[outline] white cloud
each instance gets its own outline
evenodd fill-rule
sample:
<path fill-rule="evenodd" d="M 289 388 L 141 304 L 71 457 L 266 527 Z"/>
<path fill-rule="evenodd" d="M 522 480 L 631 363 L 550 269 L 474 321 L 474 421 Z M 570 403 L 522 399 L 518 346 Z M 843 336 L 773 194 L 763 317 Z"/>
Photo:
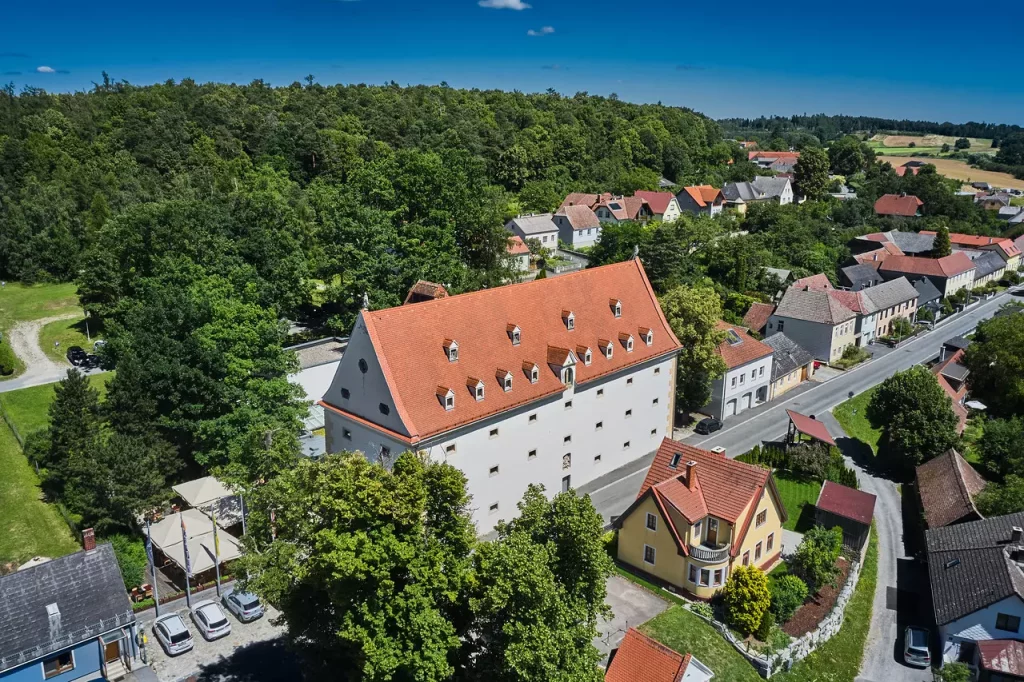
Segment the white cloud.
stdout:
<path fill-rule="evenodd" d="M 49 74 L 56 73 L 55 69 L 49 66 L 40 66 L 35 69 L 39 73 L 44 73 Z"/>
<path fill-rule="evenodd" d="M 497 9 L 503 9 L 522 10 L 531 8 L 531 5 L 526 3 L 521 0 L 479 0 L 478 4 L 480 7 Z"/>
<path fill-rule="evenodd" d="M 556 31 L 552 26 L 545 26 L 538 30 L 531 29 L 527 31 L 527 35 L 530 36 L 537 37 L 552 34 Z"/>

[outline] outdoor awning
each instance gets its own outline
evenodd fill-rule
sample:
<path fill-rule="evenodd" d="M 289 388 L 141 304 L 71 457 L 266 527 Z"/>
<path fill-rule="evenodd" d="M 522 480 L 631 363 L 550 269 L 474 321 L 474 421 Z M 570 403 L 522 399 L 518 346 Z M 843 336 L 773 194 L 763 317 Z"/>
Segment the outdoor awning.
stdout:
<path fill-rule="evenodd" d="M 233 495 L 233 493 L 218 480 L 211 476 L 201 478 L 176 485 L 171 488 L 189 505 L 193 507 L 199 507 L 215 501 L 221 498 Z"/>
<path fill-rule="evenodd" d="M 221 498 L 211 503 L 204 505 L 202 509 L 206 513 L 215 517 L 217 526 L 221 528 L 226 528 L 238 524 L 242 522 L 243 508 L 243 498 L 238 495 L 232 495 L 230 496 Z"/>
<path fill-rule="evenodd" d="M 786 410 L 792 424 L 798 432 L 829 445 L 835 446 L 836 444 L 834 440 L 823 423 L 805 415 L 803 415 L 792 410 Z"/>
<path fill-rule="evenodd" d="M 986 410 L 987 406 L 979 401 L 975 400 L 971 400 L 966 402 L 965 404 L 968 408 L 976 410 Z"/>
<path fill-rule="evenodd" d="M 188 544 L 191 574 L 203 573 L 214 568 L 214 557 L 215 549 L 213 532 L 190 537 Z M 218 532 L 220 564 L 238 558 L 242 555 L 237 539 L 225 532 Z M 184 543 L 162 548 L 163 554 L 181 568 L 185 570 Z"/>
<path fill-rule="evenodd" d="M 171 515 L 156 523 L 151 525 L 150 531 L 153 545 L 158 548 L 164 550 L 170 546 L 182 544 L 183 540 L 181 528 L 182 518 L 189 536 L 194 536 L 212 532 L 213 526 L 211 519 L 199 509 L 189 509 Z"/>

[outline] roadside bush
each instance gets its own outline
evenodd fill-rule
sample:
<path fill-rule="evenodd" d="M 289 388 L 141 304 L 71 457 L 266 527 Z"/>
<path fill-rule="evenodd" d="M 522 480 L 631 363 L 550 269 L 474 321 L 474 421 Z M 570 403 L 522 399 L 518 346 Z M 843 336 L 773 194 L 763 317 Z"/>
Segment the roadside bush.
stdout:
<path fill-rule="evenodd" d="M 709 603 L 703 602 L 693 602 L 690 607 L 690 610 L 698 615 L 708 619 L 714 619 L 714 609 Z"/>
<path fill-rule="evenodd" d="M 913 328 L 909 320 L 905 318 L 898 318 L 891 323 L 890 336 L 899 338 L 908 336 L 912 333 Z"/>
<path fill-rule="evenodd" d="M 917 318 L 919 321 L 926 322 L 934 322 L 934 314 L 930 308 L 918 308 Z"/>
<path fill-rule="evenodd" d="M 749 635 L 757 632 L 765 615 L 768 611 L 771 598 L 767 576 L 755 566 L 740 566 L 730 576 L 722 593 L 723 602 L 728 623 L 745 635 Z"/>
<path fill-rule="evenodd" d="M 816 593 L 822 586 L 833 581 L 839 571 L 836 562 L 842 549 L 842 530 L 838 527 L 827 529 L 817 526 L 807 532 L 790 562 L 792 571 L 806 582 L 811 593 Z"/>
<path fill-rule="evenodd" d="M 948 663 L 940 669 L 936 670 L 934 674 L 934 679 L 938 682 L 971 682 L 973 675 L 970 668 L 966 664 L 959 662 Z"/>
<path fill-rule="evenodd" d="M 105 539 L 111 544 L 119 565 L 126 589 L 130 591 L 134 587 L 138 586 L 145 582 L 145 573 L 148 562 L 144 541 L 139 538 L 118 534 Z"/>
<path fill-rule="evenodd" d="M 601 538 L 602 544 L 608 554 L 613 560 L 617 558 L 617 554 L 618 536 L 617 531 L 612 530 L 604 534 Z"/>
<path fill-rule="evenodd" d="M 797 477 L 824 480 L 830 461 L 830 454 L 827 446 L 817 443 L 793 446 L 790 450 L 789 470 Z"/>
<path fill-rule="evenodd" d="M 802 605 L 808 596 L 809 589 L 806 583 L 796 575 L 787 574 L 775 579 L 770 580 L 771 603 L 770 610 L 778 623 L 786 623 L 792 616 L 796 609 Z"/>
<path fill-rule="evenodd" d="M 14 372 L 16 360 L 12 350 L 6 341 L 0 341 L 0 376 L 9 376 Z"/>
<path fill-rule="evenodd" d="M 137 602 L 132 602 L 132 610 L 136 612 L 155 607 L 155 600 L 152 598 L 147 598 L 141 600 Z"/>
<path fill-rule="evenodd" d="M 769 610 L 762 615 L 761 621 L 755 634 L 755 637 L 762 642 L 768 642 L 772 633 L 776 628 L 776 620 L 773 613 Z"/>
<path fill-rule="evenodd" d="M 758 445 L 752 449 L 736 458 L 739 461 L 759 466 L 770 469 L 783 468 L 781 469 L 789 468 L 789 455 L 786 451 L 779 448 L 769 447 L 762 447 Z"/>

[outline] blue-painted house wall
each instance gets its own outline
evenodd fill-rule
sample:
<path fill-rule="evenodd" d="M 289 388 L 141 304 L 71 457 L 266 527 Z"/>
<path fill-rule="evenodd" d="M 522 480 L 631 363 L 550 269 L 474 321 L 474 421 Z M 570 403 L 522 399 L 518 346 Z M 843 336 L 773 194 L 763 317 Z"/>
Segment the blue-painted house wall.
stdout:
<path fill-rule="evenodd" d="M 74 668 L 62 674 L 46 679 L 43 673 L 43 659 L 15 668 L 0 673 L 0 680 L 6 682 L 66 682 L 94 674 L 94 677 L 85 679 L 102 679 L 101 650 L 101 645 L 97 639 L 93 639 L 70 648 L 74 655 Z M 55 652 L 50 656 L 55 655 L 60 652 Z"/>

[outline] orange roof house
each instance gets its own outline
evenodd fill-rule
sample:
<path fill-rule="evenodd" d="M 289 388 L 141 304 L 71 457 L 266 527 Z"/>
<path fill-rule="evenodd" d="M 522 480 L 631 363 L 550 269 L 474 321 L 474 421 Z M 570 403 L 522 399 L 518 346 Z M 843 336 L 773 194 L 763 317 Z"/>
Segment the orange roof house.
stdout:
<path fill-rule="evenodd" d="M 651 211 L 655 217 L 664 216 L 668 213 L 671 213 L 670 207 L 675 199 L 675 195 L 671 192 L 662 192 L 637 190 L 634 194 L 634 197 L 641 199 L 649 205 Z"/>
<path fill-rule="evenodd" d="M 614 524 L 619 530 L 619 560 L 701 598 L 709 598 L 722 587 L 732 568 L 738 563 L 768 567 L 776 561 L 781 550 L 781 525 L 787 517 L 770 471 L 728 458 L 725 453 L 703 450 L 666 438 L 662 442 L 635 500 Z"/>
<path fill-rule="evenodd" d="M 605 682 L 706 682 L 713 677 L 712 671 L 689 653 L 682 655 L 648 637 L 632 627 L 627 630 L 621 645 L 613 653 L 605 674 Z"/>
<path fill-rule="evenodd" d="M 521 237 L 515 235 L 509 238 L 508 242 L 507 252 L 512 255 L 516 256 L 529 254 L 529 249 Z"/>
<path fill-rule="evenodd" d="M 886 194 L 879 198 L 874 205 L 874 210 L 877 215 L 883 216 L 906 217 L 914 217 L 920 215 L 920 209 L 925 203 L 915 196 L 903 194 L 899 195 L 895 194 Z"/>
<path fill-rule="evenodd" d="M 685 186 L 677 195 L 681 210 L 696 214 L 716 215 L 723 209 L 726 199 L 721 189 L 708 185 L 700 185 L 696 186 Z"/>
<path fill-rule="evenodd" d="M 975 265 L 968 255 L 962 252 L 955 252 L 948 256 L 936 259 L 914 256 L 890 256 L 883 261 L 878 268 L 880 272 L 898 273 L 909 276 L 914 275 L 941 278 L 948 278 L 963 274 L 975 269 Z"/>
<path fill-rule="evenodd" d="M 969 463 L 953 448 L 917 467 L 916 472 L 917 487 L 927 527 L 932 529 L 949 525 L 983 519 L 975 503 L 976 496 L 986 487 L 987 483 Z"/>
<path fill-rule="evenodd" d="M 768 321 L 775 310 L 775 305 L 770 303 L 766 303 L 754 302 L 743 318 L 743 325 L 753 331 L 763 334 Z"/>
<path fill-rule="evenodd" d="M 1012 239 L 955 233 L 949 233 L 950 243 L 966 249 L 987 250 L 997 251 L 1004 260 L 1008 262 L 1015 257 L 1019 258 L 1022 253 Z M 937 235 L 934 231 L 921 230 L 919 234 L 930 235 Z"/>

